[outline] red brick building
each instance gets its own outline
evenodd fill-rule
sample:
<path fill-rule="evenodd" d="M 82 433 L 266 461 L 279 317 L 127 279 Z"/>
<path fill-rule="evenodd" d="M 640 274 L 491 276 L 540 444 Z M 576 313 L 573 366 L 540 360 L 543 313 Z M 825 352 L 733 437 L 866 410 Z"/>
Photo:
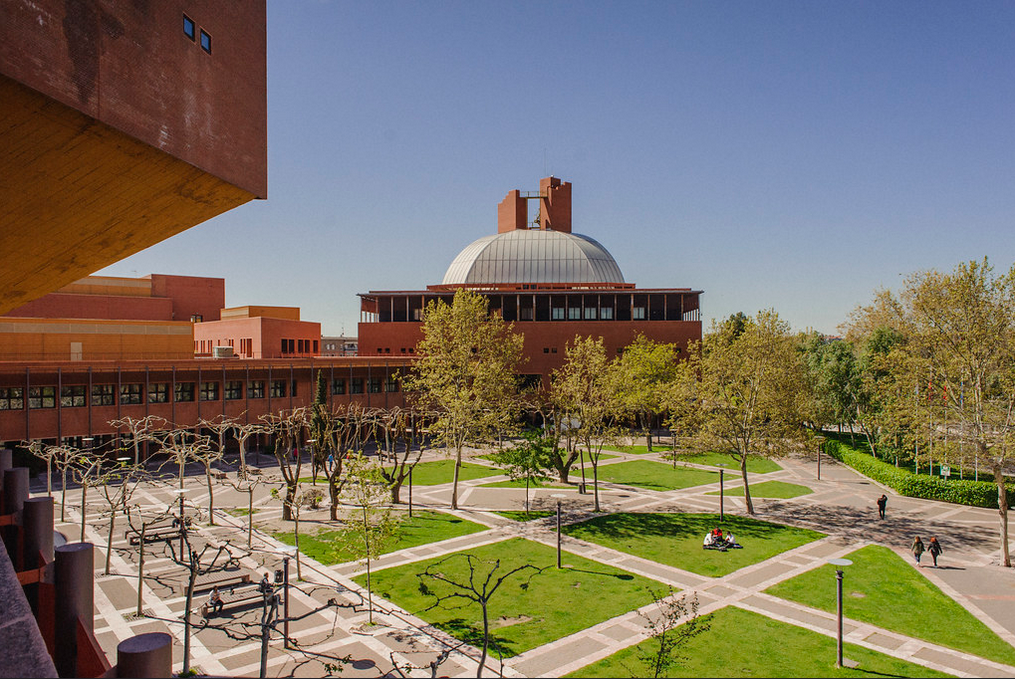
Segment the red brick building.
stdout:
<path fill-rule="evenodd" d="M 441 283 L 416 291 L 372 291 L 360 294 L 359 356 L 410 356 L 421 337 L 422 311 L 430 300 L 440 299 L 450 303 L 456 289 L 465 287 L 479 291 L 488 298 L 490 309 L 514 325 L 516 331 L 524 335 L 525 373 L 544 378 L 562 365 L 566 345 L 576 336 L 602 337 L 610 355 L 616 355 L 640 333 L 653 340 L 675 344 L 683 350 L 691 340 L 701 339 L 699 300 L 701 291 L 688 288 L 640 289 L 626 281 L 618 265 L 606 248 L 590 237 L 572 233 L 571 184 L 554 177 L 542 178 L 538 193 L 510 192 L 498 207 L 498 232 L 467 245 L 453 260 Z M 538 202 L 538 216 L 530 225 L 528 215 L 528 201 Z"/>

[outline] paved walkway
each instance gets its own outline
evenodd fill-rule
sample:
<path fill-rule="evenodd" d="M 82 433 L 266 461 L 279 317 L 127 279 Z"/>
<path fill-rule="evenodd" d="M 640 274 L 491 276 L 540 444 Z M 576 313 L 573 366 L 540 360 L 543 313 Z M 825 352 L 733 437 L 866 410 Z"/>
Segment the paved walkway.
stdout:
<path fill-rule="evenodd" d="M 835 615 L 763 594 L 765 589 L 869 544 L 885 544 L 904 556 L 913 534 L 938 535 L 946 549 L 940 569 L 921 568 L 921 573 L 1011 644 L 1015 645 L 1015 572 L 996 566 L 997 512 L 900 497 L 826 458 L 817 481 L 815 463 L 799 459 L 784 460 L 780 471 L 752 476 L 751 481 L 780 480 L 808 486 L 814 493 L 790 500 L 754 499 L 758 518 L 818 529 L 830 536 L 719 578 L 709 578 L 565 536 L 562 549 L 698 594 L 702 615 L 731 605 L 830 636 L 836 635 Z M 379 676 L 398 664 L 408 676 L 430 676 L 428 665 L 441 650 L 454 649 L 439 671 L 450 676 L 475 676 L 479 654 L 388 601 L 374 597 L 374 624 L 369 626 L 361 591 L 352 578 L 364 571 L 360 562 L 327 567 L 302 556 L 300 565 L 304 581 L 291 598 L 292 616 L 302 615 L 334 598 L 348 607 L 317 612 L 292 623 L 292 636 L 299 638 L 301 651 L 286 651 L 274 640 L 269 651 L 269 676 L 321 676 L 333 658 L 348 656 L 343 676 Z M 137 618 L 137 550 L 127 547 L 121 526 L 116 529 L 109 577 L 104 575 L 106 534 L 99 498 L 90 497 L 85 537 L 97 545 L 96 632 L 102 646 L 112 658 L 118 641 L 144 631 L 168 631 L 182 641 L 183 570 L 150 547 L 143 589 L 145 616 Z M 486 531 L 385 555 L 373 563 L 373 570 L 424 560 L 518 536 L 556 546 L 553 520 L 517 523 L 491 512 L 522 507 L 524 490 L 482 487 L 505 477 L 494 476 L 461 482 L 459 516 L 489 527 Z M 654 603 L 506 660 L 503 668 L 493 662 L 486 674 L 502 671 L 505 676 L 561 676 L 647 638 L 643 616 L 654 610 Z M 1014 668 L 853 620 L 845 620 L 845 641 L 957 676 L 1014 676 Z M 259 606 L 197 630 L 192 643 L 192 664 L 208 674 L 257 676 L 259 652 Z M 604 512 L 646 511 L 718 512 L 717 484 L 664 492 L 606 484 L 600 491 Z M 533 491 L 532 508 L 554 508 L 560 494 L 567 521 L 588 518 L 593 497 L 565 489 L 541 488 Z M 216 526 L 200 525 L 197 534 L 210 544 L 246 545 L 247 517 L 216 511 Z M 255 529 L 250 553 L 242 556 L 242 567 L 255 575 L 280 567 L 279 542 Z M 413 500 L 421 506 L 448 511 L 450 486 L 415 487 Z M 278 503 L 262 485 L 255 495 L 255 523 L 270 526 L 281 514 Z M 166 489 L 142 488 L 134 499 L 150 509 L 165 507 L 173 496 Z M 57 527 L 74 540 L 80 531 L 79 490 L 69 494 L 68 523 Z M 247 507 L 247 495 L 220 485 L 215 491 L 216 507 Z M 188 505 L 207 507 L 207 490 L 200 476 L 187 479 Z M 887 521 L 877 521 L 873 501 L 883 491 L 889 496 Z M 602 466 L 658 456 L 625 454 L 603 462 Z M 727 512 L 744 513 L 743 498 L 725 497 Z M 173 652 L 179 669 L 182 647 Z M 313 515 L 305 528 L 322 519 Z"/>

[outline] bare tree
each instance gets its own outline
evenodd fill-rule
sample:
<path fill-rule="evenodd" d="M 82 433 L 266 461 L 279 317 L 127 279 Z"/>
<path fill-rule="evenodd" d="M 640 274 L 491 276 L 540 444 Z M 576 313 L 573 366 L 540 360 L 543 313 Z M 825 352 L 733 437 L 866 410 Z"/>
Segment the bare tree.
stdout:
<path fill-rule="evenodd" d="M 291 454 L 297 451 L 308 424 L 308 412 L 306 408 L 298 408 L 293 410 L 262 415 L 260 419 L 270 431 L 274 439 L 274 455 L 278 464 L 285 486 L 285 497 L 283 503 L 283 521 L 293 521 L 292 511 L 299 488 L 302 465 L 302 456 Z"/>
<path fill-rule="evenodd" d="M 116 467 L 98 477 L 97 484 L 108 506 L 109 512 L 109 518 L 105 568 L 104 572 L 107 576 L 110 571 L 112 544 L 114 537 L 116 516 L 119 511 L 123 511 L 126 515 L 127 505 L 137 488 L 138 484 L 147 477 L 142 468 L 138 466 L 121 463 Z"/>
<path fill-rule="evenodd" d="M 125 429 L 130 432 L 134 455 L 134 465 L 141 465 L 140 444 L 147 441 L 158 441 L 156 432 L 166 429 L 169 423 L 162 417 L 155 415 L 149 415 L 143 418 L 126 417 L 109 421 L 110 425 L 118 429 Z"/>
<path fill-rule="evenodd" d="M 400 493 L 403 484 L 422 456 L 422 447 L 413 450 L 412 442 L 413 436 L 410 428 L 411 414 L 409 410 L 396 407 L 390 410 L 382 410 L 377 415 L 378 429 L 382 435 L 383 444 L 378 440 L 380 454 L 384 457 L 389 457 L 392 463 L 390 467 L 380 466 L 379 472 L 390 488 L 391 502 L 395 504 L 401 504 Z"/>
<path fill-rule="evenodd" d="M 138 539 L 138 569 L 137 592 L 137 607 L 136 612 L 138 616 L 142 615 L 143 605 L 143 592 L 145 557 L 145 546 L 149 536 L 148 530 L 163 522 L 171 516 L 171 510 L 169 504 L 161 507 L 159 512 L 145 520 L 141 513 L 141 508 L 138 504 L 131 505 L 127 504 L 125 508 L 126 518 L 130 532 Z"/>
<path fill-rule="evenodd" d="M 87 523 L 87 491 L 90 486 L 103 483 L 100 474 L 103 458 L 92 453 L 77 455 L 70 469 L 75 482 L 81 487 L 81 518 L 80 541 L 85 542 L 85 531 Z"/>
<path fill-rule="evenodd" d="M 199 423 L 199 428 L 209 430 L 215 433 L 217 441 L 217 448 L 220 453 L 219 459 L 225 458 L 225 444 L 226 436 L 232 431 L 236 430 L 238 423 L 236 419 L 221 414 L 211 419 L 202 419 Z"/>
<path fill-rule="evenodd" d="M 239 452 L 239 478 L 244 479 L 247 477 L 248 469 L 246 461 L 246 443 L 251 436 L 263 434 L 269 432 L 263 423 L 259 422 L 251 423 L 241 424 L 237 423 L 234 428 L 235 436 L 237 440 Z"/>
<path fill-rule="evenodd" d="M 214 486 L 213 467 L 214 463 L 222 459 L 224 453 L 222 449 L 214 447 L 210 444 L 210 440 L 206 437 L 201 437 L 204 439 L 196 442 L 191 446 L 190 453 L 190 458 L 200 463 L 204 469 L 209 496 L 209 521 L 210 525 L 215 525 L 214 510 Z"/>
<path fill-rule="evenodd" d="M 639 616 L 645 620 L 653 643 L 638 652 L 637 657 L 643 665 L 651 670 L 654 679 L 664 676 L 672 676 L 671 671 L 687 658 L 680 654 L 680 649 L 693 638 L 709 630 L 711 625 L 711 615 L 698 617 L 699 604 L 696 592 L 688 602 L 687 595 L 683 594 L 678 598 L 670 585 L 668 591 L 662 593 L 652 592 L 657 608 L 656 616 L 649 616 L 639 611 Z M 632 672 L 632 677 L 643 677 L 647 674 L 640 668 Z"/>
<path fill-rule="evenodd" d="M 247 538 L 247 546 L 248 550 L 252 549 L 252 535 L 253 515 L 254 511 L 253 504 L 253 494 L 256 488 L 262 483 L 262 479 L 246 479 L 239 484 L 229 483 L 234 489 L 240 492 L 246 492 L 248 495 L 248 515 Z"/>
<path fill-rule="evenodd" d="M 545 570 L 528 563 L 497 575 L 501 563 L 499 559 L 492 561 L 484 561 L 471 554 L 455 553 L 429 564 L 424 572 L 416 575 L 420 581 L 419 589 L 422 594 L 435 597 L 435 602 L 423 611 L 432 610 L 444 604 L 449 604 L 451 608 L 462 608 L 470 602 L 480 605 L 482 612 L 483 634 L 482 654 L 477 671 L 477 677 L 481 677 L 488 653 L 489 643 L 489 621 L 488 608 L 489 602 L 500 586 L 511 576 L 527 570 L 532 570 L 524 584 L 526 587 L 533 577 Z M 458 577 L 446 573 L 453 573 L 461 568 L 453 565 L 456 560 L 464 560 L 469 574 Z M 427 584 L 428 580 L 438 588 L 433 589 Z"/>

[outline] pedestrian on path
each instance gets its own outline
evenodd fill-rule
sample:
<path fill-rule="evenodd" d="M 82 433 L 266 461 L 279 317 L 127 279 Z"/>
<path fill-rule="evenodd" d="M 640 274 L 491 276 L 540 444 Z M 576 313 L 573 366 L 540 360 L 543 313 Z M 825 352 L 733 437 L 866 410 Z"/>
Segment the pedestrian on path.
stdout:
<path fill-rule="evenodd" d="M 936 569 L 938 566 L 938 562 L 937 564 L 938 556 L 943 552 L 940 544 L 935 536 L 931 538 L 928 549 L 932 557 L 933 561 L 933 565 Z"/>
<path fill-rule="evenodd" d="M 916 536 L 912 545 L 911 550 L 915 558 L 916 563 L 919 565 L 920 563 L 921 557 L 925 549 L 924 545 L 919 536 Z"/>
<path fill-rule="evenodd" d="M 885 520 L 885 512 L 888 499 L 886 495 L 882 494 L 876 502 L 878 507 L 879 517 L 881 520 Z"/>

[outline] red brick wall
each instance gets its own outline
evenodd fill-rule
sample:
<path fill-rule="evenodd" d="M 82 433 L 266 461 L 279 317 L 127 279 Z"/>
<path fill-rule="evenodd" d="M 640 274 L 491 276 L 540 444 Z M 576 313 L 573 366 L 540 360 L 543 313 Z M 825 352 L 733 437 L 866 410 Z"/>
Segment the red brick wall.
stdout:
<path fill-rule="evenodd" d="M 163 320 L 168 321 L 173 319 L 173 300 L 161 298 L 52 293 L 15 309 L 5 315 L 13 317 L 142 320 Z"/>
<path fill-rule="evenodd" d="M 167 0 L 132 2 L 109 0 L 5 0 L 0 9 L 0 73 L 262 198 L 267 195 L 266 111 L 266 0 L 222 2 L 215 0 Z M 195 21 L 197 33 L 194 43 L 183 34 L 183 13 Z M 199 30 L 204 29 L 212 38 L 211 55 L 201 49 Z"/>
<path fill-rule="evenodd" d="M 172 300 L 173 321 L 189 321 L 193 315 L 200 315 L 204 321 L 215 321 L 219 319 L 221 310 L 225 305 L 225 281 L 221 278 L 212 278 L 153 274 L 149 277 L 152 282 L 152 296 L 168 298 Z"/>

